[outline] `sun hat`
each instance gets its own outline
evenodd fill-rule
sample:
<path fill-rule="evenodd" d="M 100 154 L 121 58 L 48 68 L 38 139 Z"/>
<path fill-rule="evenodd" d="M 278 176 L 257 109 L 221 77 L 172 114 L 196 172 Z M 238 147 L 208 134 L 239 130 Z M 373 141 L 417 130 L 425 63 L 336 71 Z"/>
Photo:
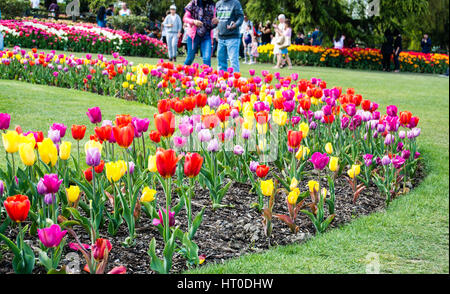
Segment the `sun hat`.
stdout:
<path fill-rule="evenodd" d="M 172 9 L 175 10 L 176 10 L 176 5 L 174 4 L 173 3 L 170 7 L 171 11 Z"/>

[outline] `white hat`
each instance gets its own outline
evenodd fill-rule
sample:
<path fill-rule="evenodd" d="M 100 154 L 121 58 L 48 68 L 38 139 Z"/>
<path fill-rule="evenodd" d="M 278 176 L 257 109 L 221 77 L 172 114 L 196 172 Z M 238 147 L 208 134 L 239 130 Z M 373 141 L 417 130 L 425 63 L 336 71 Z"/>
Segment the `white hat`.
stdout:
<path fill-rule="evenodd" d="M 176 5 L 174 4 L 173 3 L 170 7 L 171 11 L 172 9 L 175 10 L 176 10 Z"/>

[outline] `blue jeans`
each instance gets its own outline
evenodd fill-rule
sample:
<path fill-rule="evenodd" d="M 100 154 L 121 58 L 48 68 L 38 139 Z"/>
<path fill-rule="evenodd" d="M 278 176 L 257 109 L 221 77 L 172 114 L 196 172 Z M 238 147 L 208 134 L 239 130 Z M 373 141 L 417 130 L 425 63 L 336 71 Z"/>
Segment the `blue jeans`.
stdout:
<path fill-rule="evenodd" d="M 168 54 L 170 59 L 175 58 L 177 57 L 178 33 L 167 33 L 166 39 L 167 39 Z"/>
<path fill-rule="evenodd" d="M 195 57 L 196 51 L 197 53 L 199 46 L 202 54 L 203 62 L 203 63 L 209 66 L 211 66 L 211 55 L 212 47 L 211 38 L 209 32 L 202 37 L 198 37 L 200 36 L 196 35 L 193 42 L 191 37 L 187 37 L 187 56 L 184 64 L 187 65 L 191 65 L 193 62 Z"/>
<path fill-rule="evenodd" d="M 0 51 L 4 49 L 4 39 L 3 34 L 4 33 L 0 32 Z"/>
<path fill-rule="evenodd" d="M 219 70 L 223 70 L 226 71 L 228 67 L 228 59 L 230 60 L 231 66 L 235 72 L 240 72 L 239 63 L 239 49 L 241 40 L 237 38 L 233 39 L 219 39 L 218 46 L 218 64 Z"/>

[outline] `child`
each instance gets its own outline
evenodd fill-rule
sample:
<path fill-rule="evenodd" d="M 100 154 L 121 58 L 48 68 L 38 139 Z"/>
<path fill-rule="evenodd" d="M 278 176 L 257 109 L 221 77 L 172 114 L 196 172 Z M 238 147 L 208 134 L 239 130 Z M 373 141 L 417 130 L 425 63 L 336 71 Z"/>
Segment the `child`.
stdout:
<path fill-rule="evenodd" d="M 251 54 L 250 58 L 252 58 L 253 56 L 254 60 L 252 62 L 251 60 L 249 64 L 253 64 L 256 63 L 256 60 L 259 55 L 258 50 L 258 41 L 256 36 L 254 34 L 252 37 L 251 50 Z"/>
<path fill-rule="evenodd" d="M 250 26 L 247 26 L 243 35 L 242 40 L 244 48 L 244 52 L 245 60 L 243 63 L 246 64 L 251 64 L 252 63 L 251 46 L 253 35 L 252 30 Z M 249 57 L 250 61 L 249 63 L 247 61 L 247 56 Z"/>

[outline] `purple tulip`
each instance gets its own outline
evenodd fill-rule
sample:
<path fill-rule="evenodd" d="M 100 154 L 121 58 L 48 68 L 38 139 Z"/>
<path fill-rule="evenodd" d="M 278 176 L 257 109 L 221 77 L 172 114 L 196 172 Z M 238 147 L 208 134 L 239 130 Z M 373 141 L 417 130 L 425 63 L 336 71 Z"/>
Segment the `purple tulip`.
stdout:
<path fill-rule="evenodd" d="M 418 137 L 420 135 L 421 131 L 421 129 L 419 128 L 414 128 L 410 131 L 412 131 L 413 135 L 414 138 Z"/>
<path fill-rule="evenodd" d="M 356 108 L 355 104 L 351 103 L 349 103 L 348 105 L 347 103 L 345 110 L 349 116 L 354 116 L 356 113 Z"/>
<path fill-rule="evenodd" d="M 86 113 L 89 119 L 93 124 L 100 123 L 102 120 L 102 116 L 101 111 L 99 107 L 92 107 L 94 108 L 89 108 L 87 113 Z"/>
<path fill-rule="evenodd" d="M 317 127 L 317 123 L 314 121 L 313 120 L 310 124 L 310 126 L 309 126 L 311 130 L 315 130 Z"/>
<path fill-rule="evenodd" d="M 411 154 L 410 150 L 406 149 L 404 149 L 401 154 L 401 155 L 405 160 L 409 159 L 409 158 Z"/>
<path fill-rule="evenodd" d="M 61 139 L 59 130 L 50 129 L 48 132 L 48 138 L 50 138 L 54 144 L 55 144 L 59 143 Z"/>
<path fill-rule="evenodd" d="M 219 151 L 219 144 L 217 139 L 215 138 L 216 139 L 212 139 L 209 143 L 207 147 L 207 150 L 210 152 L 215 152 Z"/>
<path fill-rule="evenodd" d="M 319 152 L 315 152 L 311 157 L 309 161 L 313 163 L 314 168 L 318 170 L 322 170 L 326 167 L 330 160 L 327 154 L 328 153 L 323 153 L 323 154 Z"/>
<path fill-rule="evenodd" d="M 385 138 L 384 143 L 386 145 L 390 145 L 394 142 L 395 138 L 392 134 L 388 133 Z"/>
<path fill-rule="evenodd" d="M 366 166 L 369 167 L 371 164 L 372 166 L 373 160 L 373 155 L 371 154 L 365 154 L 363 157 L 364 161 Z"/>
<path fill-rule="evenodd" d="M 341 123 L 341 129 L 346 129 L 349 125 L 350 121 L 349 117 L 345 116 L 343 118 L 342 116 Z"/>
<path fill-rule="evenodd" d="M 209 106 L 212 108 L 216 108 L 221 104 L 221 100 L 219 96 L 218 96 L 212 95 L 214 96 L 210 96 L 207 101 Z"/>
<path fill-rule="evenodd" d="M 101 154 L 98 148 L 88 148 L 86 152 L 86 163 L 87 165 L 95 167 L 99 165 L 101 161 Z"/>
<path fill-rule="evenodd" d="M 159 219 L 155 218 L 152 220 L 152 224 L 156 226 L 161 225 L 164 227 L 164 223 L 161 209 L 158 210 Z M 173 212 L 169 210 L 169 227 L 174 226 L 175 222 L 175 212 Z M 164 213 L 166 213 L 166 209 L 163 209 Z"/>
<path fill-rule="evenodd" d="M 203 129 L 198 132 L 198 138 L 200 141 L 201 142 L 208 142 L 210 141 L 212 137 L 211 133 L 209 129 Z"/>
<path fill-rule="evenodd" d="M 45 185 L 46 192 L 50 194 L 54 194 L 58 192 L 60 186 L 63 180 L 61 179 L 60 181 L 57 174 L 45 174 L 42 180 L 44 187 Z"/>
<path fill-rule="evenodd" d="M 362 119 L 360 115 L 355 115 L 352 119 L 349 126 L 349 129 L 352 131 L 357 128 L 362 124 Z"/>
<path fill-rule="evenodd" d="M 332 113 L 332 108 L 331 106 L 327 104 L 326 106 L 325 104 L 322 108 L 322 110 L 325 116 L 331 115 Z"/>
<path fill-rule="evenodd" d="M 57 247 L 61 242 L 67 232 L 67 230 L 62 231 L 59 225 L 55 224 L 54 224 L 50 226 L 50 227 L 42 229 L 38 229 L 38 235 L 40 240 L 44 246 L 48 248 Z"/>
<path fill-rule="evenodd" d="M 386 119 L 387 130 L 391 132 L 396 132 L 398 129 L 400 125 L 398 117 L 395 116 L 395 117 L 388 116 Z"/>
<path fill-rule="evenodd" d="M 402 151 L 404 146 L 403 142 L 398 142 L 396 149 L 397 153 L 398 152 Z"/>
<path fill-rule="evenodd" d="M 398 112 L 397 106 L 393 105 L 389 105 L 388 107 L 387 105 L 387 112 L 388 116 L 393 117 L 397 116 L 397 110 Z"/>
<path fill-rule="evenodd" d="M 225 140 L 229 140 L 233 139 L 234 135 L 234 130 L 231 128 L 227 128 L 224 133 L 224 138 Z"/>
<path fill-rule="evenodd" d="M 392 161 L 393 166 L 397 169 L 398 169 L 405 163 L 405 159 L 402 157 L 398 155 L 396 155 L 394 159 Z"/>
<path fill-rule="evenodd" d="M 128 166 L 127 173 L 129 169 L 131 175 L 132 173 L 133 175 L 135 167 L 135 163 L 131 161 L 128 162 Z"/>
<path fill-rule="evenodd" d="M 4 189 L 4 183 L 1 179 L 0 181 L 0 198 L 2 198 L 4 191 L 5 187 Z"/>
<path fill-rule="evenodd" d="M 256 172 L 257 166 L 258 168 L 259 163 L 255 161 L 251 161 L 249 167 L 252 172 Z"/>
<path fill-rule="evenodd" d="M 54 203 L 54 199 L 55 199 L 53 194 L 46 194 L 44 197 L 44 203 L 48 205 L 52 205 Z"/>
<path fill-rule="evenodd" d="M 141 118 L 133 117 L 132 120 L 132 124 L 134 128 L 135 136 L 136 137 L 141 137 L 143 133 L 147 132 L 149 126 L 150 120 L 147 118 L 139 119 Z"/>
<path fill-rule="evenodd" d="M 48 193 L 47 190 L 47 189 L 43 181 L 43 178 L 41 178 L 38 183 L 37 186 L 37 190 L 40 195 L 44 195 Z"/>
<path fill-rule="evenodd" d="M 372 119 L 375 120 L 379 120 L 381 116 L 380 112 L 376 111 L 375 110 L 372 114 Z"/>
<path fill-rule="evenodd" d="M 50 128 L 51 130 L 55 130 L 59 131 L 59 135 L 61 139 L 62 138 L 65 136 L 67 127 L 64 124 L 60 123 L 54 123 Z"/>
<path fill-rule="evenodd" d="M 383 133 L 385 130 L 385 125 L 383 124 L 378 124 L 377 127 L 377 132 L 379 133 Z"/>
<path fill-rule="evenodd" d="M 5 130 L 9 128 L 10 124 L 11 116 L 7 113 L 0 113 L 0 130 Z"/>
<path fill-rule="evenodd" d="M 249 139 L 251 135 L 251 131 L 247 129 L 242 129 L 242 138 L 247 140 L 248 139 Z"/>
<path fill-rule="evenodd" d="M 385 166 L 390 164 L 391 162 L 391 160 L 388 155 L 385 155 L 381 160 L 381 164 Z"/>
<path fill-rule="evenodd" d="M 415 159 L 419 158 L 421 154 L 419 152 L 415 152 L 414 156 L 414 160 Z"/>
<path fill-rule="evenodd" d="M 243 147 L 239 145 L 235 145 L 237 146 L 234 146 L 234 151 L 233 149 L 234 154 L 238 155 L 242 155 L 244 151 Z"/>
<path fill-rule="evenodd" d="M 293 100 L 287 100 L 282 103 L 283 105 L 284 111 L 289 112 L 289 113 L 294 111 L 295 109 L 295 101 Z"/>

